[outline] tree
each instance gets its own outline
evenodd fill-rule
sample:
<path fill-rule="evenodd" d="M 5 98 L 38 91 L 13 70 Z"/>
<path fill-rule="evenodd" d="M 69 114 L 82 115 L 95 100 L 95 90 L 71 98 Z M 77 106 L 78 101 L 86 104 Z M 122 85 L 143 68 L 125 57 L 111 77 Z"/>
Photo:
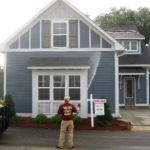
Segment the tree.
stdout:
<path fill-rule="evenodd" d="M 111 8 L 110 13 L 102 15 L 97 16 L 95 20 L 98 24 L 104 24 L 109 25 L 113 24 L 118 25 L 136 25 L 140 33 L 145 36 L 145 43 L 148 43 L 150 38 L 150 9 L 143 7 L 145 8 L 140 8 L 136 11 L 135 11 L 124 7 L 117 10 L 116 8 Z"/>

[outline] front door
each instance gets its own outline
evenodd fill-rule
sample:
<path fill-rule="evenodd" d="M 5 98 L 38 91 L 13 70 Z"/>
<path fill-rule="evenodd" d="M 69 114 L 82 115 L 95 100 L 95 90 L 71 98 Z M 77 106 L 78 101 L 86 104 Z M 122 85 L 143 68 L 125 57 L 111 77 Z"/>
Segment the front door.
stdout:
<path fill-rule="evenodd" d="M 134 86 L 135 82 L 134 80 L 136 80 L 132 77 L 127 77 L 129 78 L 125 78 L 125 105 L 126 107 L 130 107 L 135 106 L 135 101 L 134 103 L 135 95 L 134 93 L 136 92 L 134 91 L 135 87 L 134 89 L 135 85 Z"/>

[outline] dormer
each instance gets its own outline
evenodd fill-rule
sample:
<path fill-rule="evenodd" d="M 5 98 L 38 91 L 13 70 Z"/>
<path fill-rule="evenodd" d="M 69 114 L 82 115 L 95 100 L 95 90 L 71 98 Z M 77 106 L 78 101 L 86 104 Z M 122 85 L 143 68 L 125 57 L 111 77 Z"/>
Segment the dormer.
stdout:
<path fill-rule="evenodd" d="M 134 25 L 101 25 L 100 27 L 104 30 L 112 37 L 118 41 L 121 45 L 123 45 L 125 49 L 125 53 L 128 54 L 141 54 L 141 43 L 145 38 L 144 36 L 139 33 L 137 27 Z"/>

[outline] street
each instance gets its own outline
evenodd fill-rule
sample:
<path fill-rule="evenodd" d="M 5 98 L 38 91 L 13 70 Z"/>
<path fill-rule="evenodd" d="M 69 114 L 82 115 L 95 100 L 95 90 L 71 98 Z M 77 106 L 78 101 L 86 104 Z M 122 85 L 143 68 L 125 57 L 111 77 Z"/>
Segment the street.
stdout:
<path fill-rule="evenodd" d="M 109 150 L 149 150 L 150 148 L 150 132 L 145 132 L 121 131 L 117 132 L 103 131 L 75 131 L 74 136 L 75 148 L 73 149 L 78 150 Z M 8 130 L 3 133 L 0 137 L 0 150 L 54 150 L 58 149 L 56 147 L 59 134 L 59 130 L 45 129 L 41 129 L 21 128 L 9 128 Z M 65 143 L 65 147 L 67 150 L 67 146 Z"/>

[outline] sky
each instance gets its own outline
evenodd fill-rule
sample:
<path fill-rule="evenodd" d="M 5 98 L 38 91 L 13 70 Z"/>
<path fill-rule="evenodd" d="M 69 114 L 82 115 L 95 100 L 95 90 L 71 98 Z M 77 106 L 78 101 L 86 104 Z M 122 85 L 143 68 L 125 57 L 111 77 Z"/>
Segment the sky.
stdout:
<path fill-rule="evenodd" d="M 11 35 L 25 24 L 42 9 L 53 0 L 0 0 L 0 20 L 1 18 L 0 27 L 0 43 L 4 42 Z M 76 7 L 82 12 L 89 15 L 91 19 L 93 19 L 100 14 L 110 13 L 110 8 L 115 7 L 118 9 L 121 7 L 125 7 L 133 10 L 137 10 L 140 7 L 146 7 L 150 8 L 150 0 L 67 0 L 71 3 Z M 0 54 L 0 66 L 5 64 L 4 63 L 4 59 L 2 54 Z"/>

